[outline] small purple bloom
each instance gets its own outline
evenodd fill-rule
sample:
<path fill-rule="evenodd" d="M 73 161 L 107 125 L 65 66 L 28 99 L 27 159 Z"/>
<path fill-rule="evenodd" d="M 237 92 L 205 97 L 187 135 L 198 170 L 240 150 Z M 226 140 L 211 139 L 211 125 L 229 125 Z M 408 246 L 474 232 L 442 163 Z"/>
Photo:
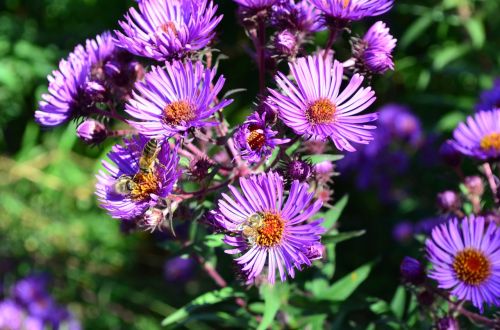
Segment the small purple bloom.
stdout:
<path fill-rule="evenodd" d="M 269 158 L 276 146 L 288 142 L 288 139 L 276 139 L 277 131 L 274 131 L 266 121 L 266 113 L 260 114 L 254 111 L 237 130 L 234 135 L 235 145 L 240 151 L 242 158 L 252 164 L 258 162 L 263 158 Z"/>
<path fill-rule="evenodd" d="M 217 95 L 221 90 L 226 80 L 221 75 L 212 86 L 212 81 L 215 77 L 215 69 L 205 69 L 201 62 L 186 62 L 174 61 L 165 65 L 166 69 L 156 66 L 152 67 L 152 71 L 146 74 L 144 81 L 137 83 L 133 97 L 126 105 L 126 111 L 136 119 L 128 122 L 144 136 L 162 138 L 167 138 L 184 133 L 190 129 L 216 125 L 216 121 L 208 121 L 212 115 L 232 102 L 232 100 L 222 100 L 214 105 Z"/>
<path fill-rule="evenodd" d="M 189 257 L 175 257 L 165 262 L 164 267 L 164 277 L 167 282 L 176 283 L 184 283 L 188 281 L 193 277 L 196 267 L 196 262 L 193 258 Z"/>
<path fill-rule="evenodd" d="M 209 45 L 215 34 L 214 30 L 223 17 L 216 15 L 217 6 L 212 1 L 206 0 L 144 0 L 139 3 L 139 11 L 132 7 L 125 16 L 125 20 L 119 22 L 124 32 L 115 31 L 117 37 L 116 44 L 121 47 L 137 55 L 151 58 L 161 61 L 183 58 L 189 53 L 198 51 Z"/>
<path fill-rule="evenodd" d="M 449 190 L 448 190 L 438 194 L 437 198 L 437 202 L 438 206 L 442 211 L 447 212 L 451 212 L 460 209 L 461 205 L 461 202 L 460 197 L 456 192 Z"/>
<path fill-rule="evenodd" d="M 177 169 L 179 159 L 177 154 L 166 141 L 159 146 L 160 149 L 157 156 L 158 163 L 154 163 L 152 169 L 146 173 L 139 168 L 139 160 L 146 144 L 149 140 L 142 136 L 137 136 L 131 139 L 124 139 L 124 145 L 115 145 L 107 156 L 114 164 L 104 160 L 102 163 L 106 171 L 101 170 L 97 176 L 96 193 L 102 207 L 107 210 L 110 215 L 115 218 L 131 220 L 144 215 L 147 210 L 156 206 L 160 200 L 167 197 L 171 193 L 180 174 Z"/>
<path fill-rule="evenodd" d="M 21 307 L 11 300 L 5 300 L 0 303 L 0 329 L 19 330 L 23 329 L 22 325 L 25 315 Z"/>
<path fill-rule="evenodd" d="M 353 53 L 357 60 L 357 64 L 363 72 L 364 71 L 378 74 L 382 74 L 389 70 L 394 70 L 394 64 L 392 58 L 392 53 L 396 45 L 397 40 L 393 38 L 389 32 L 389 28 L 382 21 L 378 21 L 370 28 L 363 38 L 354 43 L 353 48 Z"/>
<path fill-rule="evenodd" d="M 401 140 L 410 142 L 414 146 L 418 146 L 422 137 L 422 130 L 420 121 L 416 115 L 412 113 L 410 109 L 406 106 L 398 104 L 386 104 L 378 110 L 379 116 L 378 120 L 379 128 L 376 133 L 375 143 L 378 139 L 382 143 L 388 143 L 395 138 Z"/>
<path fill-rule="evenodd" d="M 71 120 L 86 116 L 90 114 L 94 108 L 94 103 L 90 96 L 86 93 L 90 64 L 86 57 L 85 49 L 79 44 L 73 52 L 69 54 L 68 58 L 60 61 L 58 70 L 53 71 L 48 77 L 49 82 L 48 93 L 42 95 L 42 99 L 39 103 L 39 108 L 35 113 L 35 118 L 38 123 L 43 126 L 50 127 L 58 126 Z"/>
<path fill-rule="evenodd" d="M 236 260 L 249 281 L 254 280 L 267 268 L 267 281 L 274 283 L 277 269 L 280 276 L 281 281 L 285 281 L 288 275 L 293 278 L 295 274 L 295 268 L 301 270 L 302 266 L 311 266 L 311 257 L 317 258 L 319 254 L 310 252 L 319 242 L 324 229 L 321 225 L 323 219 L 311 220 L 315 213 L 322 207 L 322 201 L 313 201 L 314 193 L 309 192 L 309 185 L 305 183 L 293 182 L 286 197 L 284 190 L 284 180 L 280 175 L 270 172 L 239 179 L 241 192 L 235 186 L 229 186 L 232 196 L 224 194 L 218 202 L 218 207 L 215 218 L 228 232 L 223 241 L 232 246 L 230 250 L 225 251 L 229 254 L 243 254 Z"/>
<path fill-rule="evenodd" d="M 425 280 L 425 271 L 423 266 L 421 262 L 413 258 L 407 256 L 403 258 L 400 267 L 400 272 L 402 277 L 404 281 L 417 285 L 422 284 Z"/>
<path fill-rule="evenodd" d="M 439 217 L 426 218 L 421 220 L 415 224 L 415 233 L 420 234 L 429 235 L 433 229 L 437 226 L 447 222 L 449 221 L 449 217 L 441 216 L 437 216 Z"/>
<path fill-rule="evenodd" d="M 83 141 L 88 144 L 95 145 L 102 143 L 108 136 L 108 132 L 105 126 L 101 123 L 95 120 L 91 119 L 87 119 L 77 127 L 77 136 Z"/>
<path fill-rule="evenodd" d="M 374 130 L 375 126 L 365 124 L 377 120 L 377 114 L 356 115 L 366 109 L 375 101 L 375 94 L 370 87 L 361 87 L 364 77 L 355 73 L 341 93 L 341 87 L 343 75 L 343 67 L 341 63 L 335 60 L 332 65 L 332 58 L 329 56 L 325 59 L 322 53 L 317 55 L 300 58 L 295 62 L 289 64 L 294 81 L 290 80 L 287 76 L 280 72 L 275 78 L 282 92 L 271 90 L 270 103 L 274 107 L 285 124 L 294 130 L 296 134 L 316 140 L 325 140 L 330 138 L 339 150 L 356 151 L 351 142 L 367 144 L 374 138 L 368 130 Z"/>
<path fill-rule="evenodd" d="M 44 322 L 42 319 L 35 317 L 29 316 L 25 318 L 23 325 L 23 329 L 26 330 L 42 330 L 46 329 L 45 326 Z"/>
<path fill-rule="evenodd" d="M 319 12 L 316 7 L 306 0 L 296 2 L 295 0 L 284 0 L 272 7 L 271 24 L 279 30 L 288 30 L 305 34 L 317 32 L 325 29 L 326 28 L 320 18 Z"/>
<path fill-rule="evenodd" d="M 393 0 L 310 0 L 317 8 L 321 10 L 326 17 L 327 20 L 353 21 L 360 20 L 366 17 L 377 16 L 385 13 L 391 9 L 393 4 Z"/>
<path fill-rule="evenodd" d="M 472 217 L 462 219 L 461 225 L 456 218 L 433 229 L 431 237 L 426 242 L 427 255 L 433 267 L 428 276 L 438 282 L 440 288 L 450 290 L 451 294 L 461 299 L 469 300 L 482 312 L 484 303 L 500 307 L 500 230 L 493 222 L 487 226 L 483 217 Z"/>
<path fill-rule="evenodd" d="M 494 82 L 492 88 L 481 93 L 479 102 L 477 103 L 475 107 L 477 111 L 492 110 L 500 107 L 500 78 L 496 78 Z"/>
<path fill-rule="evenodd" d="M 489 111 L 481 111 L 467 118 L 466 123 L 460 123 L 454 131 L 453 133 L 454 139 L 454 147 L 463 154 L 480 160 L 492 160 L 500 157 L 500 109 L 497 109 Z"/>
<path fill-rule="evenodd" d="M 251 9 L 262 9 L 269 8 L 281 0 L 234 0 L 235 2 L 241 6 Z"/>
<path fill-rule="evenodd" d="M 48 296 L 46 288 L 47 282 L 47 278 L 44 276 L 38 275 L 27 277 L 17 282 L 12 288 L 12 295 L 14 299 L 22 305 L 25 306 L 29 305 L 32 302 L 42 297 Z"/>
<path fill-rule="evenodd" d="M 284 177 L 286 183 L 291 183 L 296 180 L 300 182 L 306 182 L 314 173 L 314 169 L 310 161 L 306 160 L 303 160 L 299 157 L 293 157 L 290 161 L 286 162 L 282 162 L 280 170 L 281 175 Z"/>
<path fill-rule="evenodd" d="M 298 43 L 297 36 L 293 33 L 288 30 L 283 30 L 276 35 L 274 41 L 274 47 L 278 53 L 287 56 L 295 56 L 298 51 Z"/>
<path fill-rule="evenodd" d="M 475 176 L 471 176 L 465 177 L 464 181 L 464 185 L 467 189 L 470 195 L 480 197 L 484 194 L 484 190 L 485 190 L 483 181 L 481 177 L 476 175 Z"/>
<path fill-rule="evenodd" d="M 314 165 L 314 174 L 317 181 L 322 184 L 325 184 L 332 181 L 332 179 L 335 174 L 335 166 L 332 162 L 328 160 L 324 160 Z"/>

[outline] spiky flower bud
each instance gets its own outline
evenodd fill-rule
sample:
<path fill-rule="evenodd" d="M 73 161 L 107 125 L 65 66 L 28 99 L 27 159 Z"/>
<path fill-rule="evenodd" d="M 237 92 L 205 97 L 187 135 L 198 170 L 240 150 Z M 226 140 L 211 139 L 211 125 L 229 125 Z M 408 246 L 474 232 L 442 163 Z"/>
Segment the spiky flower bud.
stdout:
<path fill-rule="evenodd" d="M 108 137 L 108 132 L 105 126 L 101 123 L 92 119 L 87 119 L 77 127 L 77 136 L 83 141 L 88 144 L 96 145 L 101 143 Z"/>

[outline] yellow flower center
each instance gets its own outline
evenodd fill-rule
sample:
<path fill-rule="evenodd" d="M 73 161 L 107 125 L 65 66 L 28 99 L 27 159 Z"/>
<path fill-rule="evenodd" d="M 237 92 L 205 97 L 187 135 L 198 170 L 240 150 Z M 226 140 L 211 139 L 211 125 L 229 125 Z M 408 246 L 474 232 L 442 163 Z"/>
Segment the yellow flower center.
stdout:
<path fill-rule="evenodd" d="M 471 248 L 467 248 L 456 255 L 453 264 L 453 268 L 455 272 L 458 279 L 467 284 L 472 285 L 479 285 L 485 281 L 489 277 L 491 273 L 491 263 L 483 253 L 477 250 Z"/>
<path fill-rule="evenodd" d="M 265 136 L 257 126 L 251 126 L 249 127 L 250 133 L 247 138 L 247 142 L 251 149 L 253 150 L 257 150 L 263 147 L 265 143 Z"/>
<path fill-rule="evenodd" d="M 329 99 L 323 98 L 312 103 L 306 111 L 306 116 L 309 121 L 314 124 L 320 124 L 329 123 L 333 122 L 335 115 L 336 111 L 336 107 Z"/>
<path fill-rule="evenodd" d="M 164 111 L 165 119 L 167 123 L 173 125 L 177 125 L 183 122 L 187 122 L 195 118 L 195 113 L 193 105 L 186 101 L 175 101 L 165 106 Z"/>
<path fill-rule="evenodd" d="M 493 132 L 483 137 L 480 143 L 481 148 L 484 150 L 489 150 L 493 149 L 496 151 L 500 151 L 500 133 Z"/>
<path fill-rule="evenodd" d="M 266 247 L 271 247 L 281 242 L 284 230 L 285 225 L 283 220 L 280 215 L 268 212 L 263 213 L 263 223 L 257 230 L 258 234 L 257 235 L 256 243 L 261 246 Z"/>
<path fill-rule="evenodd" d="M 158 178 L 156 176 L 153 172 L 144 173 L 140 172 L 134 176 L 133 180 L 135 184 L 132 190 L 130 195 L 133 200 L 137 200 L 141 201 L 147 199 L 152 193 L 157 193 L 159 186 Z"/>

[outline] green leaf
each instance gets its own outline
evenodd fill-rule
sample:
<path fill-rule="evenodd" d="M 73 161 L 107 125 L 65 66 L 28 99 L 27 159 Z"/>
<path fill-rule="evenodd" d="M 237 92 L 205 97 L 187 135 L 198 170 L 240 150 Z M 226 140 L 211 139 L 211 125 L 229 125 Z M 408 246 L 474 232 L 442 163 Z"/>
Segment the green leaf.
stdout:
<path fill-rule="evenodd" d="M 364 235 L 367 232 L 364 230 L 360 230 L 358 231 L 353 231 L 340 233 L 329 235 L 324 235 L 322 238 L 322 243 L 336 243 L 334 244 L 347 240 Z"/>
<path fill-rule="evenodd" d="M 337 281 L 327 289 L 322 290 L 318 297 L 320 299 L 332 301 L 343 301 L 347 299 L 356 289 L 368 276 L 373 266 L 373 262 L 371 262 L 360 267 Z"/>
<path fill-rule="evenodd" d="M 306 157 L 314 164 L 317 164 L 322 162 L 325 161 L 333 161 L 331 162 L 337 161 L 345 157 L 343 156 L 345 155 L 324 154 L 321 154 L 317 155 L 311 155 Z"/>
<path fill-rule="evenodd" d="M 451 62 L 463 56 L 472 49 L 470 46 L 465 44 L 454 44 L 449 46 L 440 47 L 437 50 L 433 51 L 431 55 L 434 60 L 433 63 L 433 68 L 437 70 L 441 70 Z"/>
<path fill-rule="evenodd" d="M 277 284 L 274 286 L 266 285 L 261 288 L 261 294 L 264 299 L 264 303 L 265 307 L 261 322 L 256 330 L 264 330 L 268 328 L 273 322 L 278 311 L 280 307 L 283 293 L 283 287 L 287 287 L 286 284 Z"/>
<path fill-rule="evenodd" d="M 318 214 L 318 217 L 323 217 L 324 219 L 322 226 L 328 230 L 332 228 L 338 220 L 343 210 L 347 204 L 348 200 L 348 195 L 345 195 L 329 210 L 327 212 Z"/>
<path fill-rule="evenodd" d="M 400 43 L 400 47 L 403 49 L 407 47 L 421 35 L 425 32 L 425 30 L 429 28 L 433 21 L 433 17 L 430 13 L 422 16 L 414 21 L 414 23 L 410 25 L 408 29 L 406 29 L 406 33 L 402 36 Z"/>
<path fill-rule="evenodd" d="M 227 299 L 235 297 L 241 297 L 242 294 L 234 291 L 234 288 L 226 287 L 219 290 L 212 291 L 204 294 L 198 297 L 180 309 L 179 309 L 167 317 L 162 321 L 162 326 L 168 326 L 178 322 L 180 322 L 188 318 L 191 313 L 198 309 L 206 306 L 215 304 Z"/>
<path fill-rule="evenodd" d="M 212 248 L 221 246 L 225 243 L 223 241 L 224 235 L 222 234 L 213 234 L 205 236 L 205 242 L 204 240 L 205 245 Z"/>
<path fill-rule="evenodd" d="M 486 35 L 485 34 L 484 26 L 480 20 L 476 18 L 471 18 L 465 22 L 465 27 L 467 30 L 471 39 L 474 48 L 479 48 L 483 47 L 485 40 Z"/>
<path fill-rule="evenodd" d="M 393 298 L 390 305 L 392 311 L 396 317 L 400 320 L 402 319 L 404 312 L 405 308 L 406 294 L 405 288 L 403 286 L 399 286 L 397 289 Z"/>
<path fill-rule="evenodd" d="M 455 129 L 456 126 L 465 119 L 465 116 L 463 112 L 458 111 L 454 111 L 448 113 L 439 120 L 437 124 L 436 129 L 441 132 L 450 132 Z"/>

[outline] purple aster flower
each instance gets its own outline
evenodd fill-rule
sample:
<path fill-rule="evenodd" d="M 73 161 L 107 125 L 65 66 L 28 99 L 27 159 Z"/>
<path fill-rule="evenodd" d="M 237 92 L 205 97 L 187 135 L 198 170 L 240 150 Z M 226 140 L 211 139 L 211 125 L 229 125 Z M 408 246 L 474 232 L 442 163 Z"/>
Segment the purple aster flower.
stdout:
<path fill-rule="evenodd" d="M 313 201 L 313 193 L 309 192 L 309 187 L 308 183 L 293 182 L 287 197 L 285 197 L 283 177 L 273 172 L 251 176 L 247 178 L 240 178 L 241 193 L 233 186 L 229 186 L 233 197 L 223 194 L 223 198 L 218 201 L 218 209 L 215 213 L 215 218 L 228 232 L 223 241 L 234 248 L 225 252 L 229 254 L 243 254 L 235 261 L 242 267 L 242 271 L 250 282 L 254 280 L 267 268 L 267 278 L 270 283 L 274 283 L 277 268 L 282 282 L 285 281 L 288 275 L 293 278 L 295 274 L 295 268 L 300 270 L 303 265 L 310 266 L 311 262 L 310 256 L 318 257 L 316 253 L 311 254 L 311 249 L 318 244 L 324 229 L 321 225 L 322 219 L 310 221 L 311 217 L 322 207 L 322 201 Z"/>
<path fill-rule="evenodd" d="M 443 224 L 433 229 L 431 238 L 426 241 L 426 248 L 428 256 L 433 268 L 430 272 L 429 277 L 437 281 L 440 288 L 451 290 L 451 294 L 459 298 L 471 301 L 482 312 L 484 303 L 500 307 L 500 230 L 495 224 L 491 223 L 486 227 L 484 217 L 472 217 L 464 218 L 460 225 L 457 219 L 450 220 L 447 224 Z"/>
<path fill-rule="evenodd" d="M 289 141 L 288 139 L 279 139 L 275 137 L 278 133 L 272 129 L 266 122 L 266 115 L 264 112 L 261 116 L 258 112 L 253 112 L 237 130 L 234 135 L 235 145 L 240 151 L 242 158 L 250 163 L 257 163 L 263 158 L 268 159 L 277 145 L 285 143 Z"/>
<path fill-rule="evenodd" d="M 158 146 L 159 150 L 157 156 L 158 163 L 153 163 L 153 169 L 146 172 L 140 169 L 139 162 L 143 149 L 149 140 L 141 135 L 130 139 L 124 139 L 124 145 L 115 145 L 107 156 L 114 164 L 107 161 L 102 162 L 106 171 L 101 170 L 97 176 L 96 193 L 102 207 L 107 210 L 110 215 L 115 218 L 131 220 L 144 215 L 149 208 L 154 208 L 159 202 L 170 194 L 180 174 L 177 169 L 179 159 L 175 150 L 171 150 L 169 144 L 165 142 Z"/>
<path fill-rule="evenodd" d="M 126 104 L 126 111 L 138 121 L 129 121 L 141 134 L 150 137 L 171 137 L 178 133 L 182 133 L 192 128 L 217 125 L 215 121 L 207 121 L 212 115 L 232 102 L 232 100 L 222 100 L 218 103 L 214 104 L 217 95 L 222 88 L 225 80 L 221 75 L 212 86 L 212 81 L 215 77 L 215 69 L 205 69 L 200 61 L 195 63 L 189 62 L 183 63 L 179 61 L 165 64 L 165 70 L 158 66 L 152 67 L 152 71 L 146 74 L 144 81 L 137 83 L 133 98 Z"/>
<path fill-rule="evenodd" d="M 382 21 L 378 21 L 371 27 L 362 39 L 358 39 L 353 45 L 353 54 L 357 61 L 356 63 L 362 72 L 366 72 L 382 74 L 388 70 L 394 70 L 394 64 L 392 58 L 392 52 L 396 45 L 397 40 L 392 37 L 389 32 L 389 28 Z"/>
<path fill-rule="evenodd" d="M 215 35 L 215 28 L 221 20 L 223 16 L 216 16 L 217 7 L 211 0 L 143 0 L 138 4 L 139 11 L 132 7 L 125 16 L 125 20 L 119 22 L 124 32 L 115 31 L 117 37 L 116 44 L 121 47 L 137 55 L 151 58 L 160 61 L 182 58 L 189 53 L 198 51 L 206 47 Z"/>
<path fill-rule="evenodd" d="M 262 9 L 269 8 L 281 0 L 234 0 L 235 2 L 241 6 L 251 9 Z"/>
<path fill-rule="evenodd" d="M 77 136 L 83 141 L 88 144 L 95 145 L 102 143 L 108 136 L 108 132 L 105 126 L 101 123 L 92 119 L 87 119 L 77 127 Z"/>
<path fill-rule="evenodd" d="M 309 1 L 305 0 L 297 2 L 293 0 L 284 0 L 272 7 L 271 24 L 279 30 L 289 30 L 307 34 L 317 32 L 325 29 L 326 28 L 320 18 L 319 12 L 316 7 L 312 5 Z"/>
<path fill-rule="evenodd" d="M 310 0 L 315 6 L 323 12 L 327 20 L 344 21 L 346 22 L 360 20 L 366 17 L 377 16 L 385 13 L 391 9 L 393 4 L 393 0 Z"/>
<path fill-rule="evenodd" d="M 48 77 L 49 82 L 48 93 L 42 95 L 42 101 L 39 102 L 39 108 L 35 113 L 35 119 L 40 125 L 48 127 L 58 126 L 71 120 L 86 116 L 90 114 L 94 108 L 94 103 L 92 99 L 86 91 L 88 84 L 88 75 L 90 68 L 90 64 L 86 57 L 85 49 L 79 44 L 73 52 L 69 54 L 68 58 L 60 61 L 58 70 L 53 71 Z"/>
<path fill-rule="evenodd" d="M 316 140 L 323 140 L 330 138 L 339 150 L 356 151 L 351 142 L 368 144 L 373 138 L 369 130 L 375 129 L 375 126 L 364 124 L 377 119 L 377 114 L 356 115 L 369 107 L 375 100 L 374 93 L 370 87 L 360 87 L 364 79 L 361 75 L 355 73 L 343 91 L 340 91 L 343 75 L 343 67 L 341 63 L 335 60 L 332 65 L 331 57 L 324 58 L 322 54 L 298 59 L 295 63 L 291 63 L 290 67 L 295 83 L 280 72 L 275 79 L 282 92 L 270 90 L 270 99 L 275 107 L 284 123 L 291 128 L 298 134 Z"/>
<path fill-rule="evenodd" d="M 180 283 L 184 283 L 190 280 L 193 276 L 196 269 L 196 262 L 193 258 L 189 257 L 175 257 L 165 262 L 164 267 L 164 277 L 167 282 Z"/>
<path fill-rule="evenodd" d="M 51 318 L 58 307 L 52 297 L 48 295 L 38 296 L 28 304 L 27 308 L 29 315 L 44 320 L 48 320 Z"/>
<path fill-rule="evenodd" d="M 300 182 L 305 182 L 315 173 L 314 168 L 310 161 L 306 159 L 305 161 L 298 156 L 294 156 L 288 161 L 282 161 L 281 166 L 279 171 L 285 180 L 286 183 L 289 184 L 296 180 Z"/>
<path fill-rule="evenodd" d="M 0 329 L 19 330 L 23 329 L 22 325 L 25 315 L 21 307 L 11 300 L 6 300 L 1 302 L 0 303 Z"/>
<path fill-rule="evenodd" d="M 492 88 L 481 93 L 479 102 L 477 103 L 475 107 L 477 111 L 492 110 L 496 108 L 500 108 L 500 78 L 496 78 L 492 87 Z"/>
<path fill-rule="evenodd" d="M 463 154 L 477 159 L 484 160 L 497 159 L 500 155 L 500 109 L 496 109 L 489 111 L 482 111 L 477 113 L 473 116 L 468 116 L 466 123 L 460 123 L 454 131 L 453 133 L 454 139 L 454 147 Z"/>

